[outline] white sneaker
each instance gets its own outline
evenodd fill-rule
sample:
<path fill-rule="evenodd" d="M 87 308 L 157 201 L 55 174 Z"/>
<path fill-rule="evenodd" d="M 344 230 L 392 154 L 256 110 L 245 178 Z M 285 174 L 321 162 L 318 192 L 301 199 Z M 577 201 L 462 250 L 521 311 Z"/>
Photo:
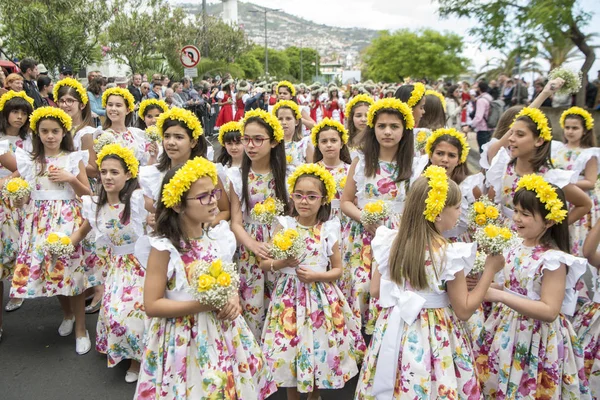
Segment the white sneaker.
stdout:
<path fill-rule="evenodd" d="M 76 339 L 76 350 L 77 354 L 82 355 L 83 355 L 89 352 L 91 348 L 91 344 L 88 331 L 86 329 L 86 335 L 85 337 L 81 337 Z"/>
<path fill-rule="evenodd" d="M 72 333 L 75 321 L 75 317 L 74 316 L 70 319 L 63 319 L 58 329 L 58 332 L 60 336 L 64 337 L 68 336 Z"/>
<path fill-rule="evenodd" d="M 127 371 L 125 377 L 125 381 L 128 383 L 133 383 L 137 381 L 138 379 L 139 373 L 137 372 L 131 371 Z"/>

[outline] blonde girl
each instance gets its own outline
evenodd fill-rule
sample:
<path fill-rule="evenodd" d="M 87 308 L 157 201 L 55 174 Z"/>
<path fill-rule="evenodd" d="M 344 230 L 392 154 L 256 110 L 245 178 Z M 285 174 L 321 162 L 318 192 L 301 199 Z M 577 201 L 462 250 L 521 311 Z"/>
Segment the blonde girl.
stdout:
<path fill-rule="evenodd" d="M 312 162 L 314 153 L 314 147 L 309 136 L 304 137 L 302 131 L 302 117 L 299 106 L 293 101 L 289 100 L 279 100 L 274 106 L 272 112 L 274 116 L 278 119 L 283 128 L 286 154 L 286 161 L 287 165 L 294 169 L 303 164 Z"/>

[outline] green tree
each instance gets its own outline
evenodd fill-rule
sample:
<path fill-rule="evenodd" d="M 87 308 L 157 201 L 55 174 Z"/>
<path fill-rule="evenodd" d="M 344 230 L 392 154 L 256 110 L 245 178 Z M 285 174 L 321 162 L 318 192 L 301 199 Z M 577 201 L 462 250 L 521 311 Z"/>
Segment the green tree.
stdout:
<path fill-rule="evenodd" d="M 284 52 L 287 56 L 290 62 L 289 74 L 294 77 L 298 81 L 303 81 L 307 82 L 312 80 L 316 75 L 316 63 L 319 56 L 317 50 L 310 48 L 302 48 L 302 50 L 294 45 L 285 49 Z M 301 62 L 300 57 L 302 53 L 302 63 Z M 300 65 L 302 64 L 302 70 L 301 72 Z"/>
<path fill-rule="evenodd" d="M 27 1 L 0 1 L 0 37 L 8 53 L 19 58 L 31 57 L 44 64 L 51 71 L 55 71 L 62 65 L 69 65 L 75 70 L 100 60 L 99 36 L 103 26 L 110 17 L 111 13 L 111 6 L 108 0 L 55 0 L 51 1 L 35 0 Z"/>
<path fill-rule="evenodd" d="M 392 33 L 385 31 L 380 32 L 378 37 L 374 39 L 364 53 L 363 58 L 365 78 L 369 78 L 378 81 L 397 82 L 408 76 L 415 77 L 426 77 L 432 79 L 436 79 L 442 76 L 455 77 L 466 71 L 469 64 L 468 60 L 460 55 L 463 48 L 463 39 L 458 35 L 451 33 L 442 33 L 429 29 L 412 32 L 406 29 L 402 29 Z"/>
<path fill-rule="evenodd" d="M 248 79 L 255 79 L 264 74 L 264 67 L 254 54 L 250 52 L 246 52 L 237 58 L 236 62 L 244 72 L 244 77 Z"/>
<path fill-rule="evenodd" d="M 290 61 L 288 57 L 285 52 L 272 49 L 268 49 L 268 60 L 269 66 L 268 71 L 271 76 L 281 77 L 285 76 L 289 74 L 290 66 Z M 264 70 L 265 62 L 265 51 L 263 46 L 254 45 L 250 51 L 251 54 L 258 60 L 259 60 Z"/>
<path fill-rule="evenodd" d="M 589 22 L 591 14 L 583 9 L 581 1 L 573 0 L 500 0 L 496 1 L 480 0 L 437 0 L 439 4 L 439 11 L 441 16 L 454 16 L 477 19 L 478 23 L 469 30 L 471 34 L 490 47 L 500 49 L 505 47 L 506 43 L 519 42 L 526 44 L 533 44 L 542 42 L 547 38 L 557 38 L 561 36 L 568 37 L 585 57 L 581 70 L 583 77 L 583 83 L 581 91 L 577 94 L 577 105 L 583 105 L 585 101 L 585 93 L 587 82 L 587 75 L 595 60 L 594 50 L 590 43 L 589 37 L 584 34 L 582 30 Z"/>

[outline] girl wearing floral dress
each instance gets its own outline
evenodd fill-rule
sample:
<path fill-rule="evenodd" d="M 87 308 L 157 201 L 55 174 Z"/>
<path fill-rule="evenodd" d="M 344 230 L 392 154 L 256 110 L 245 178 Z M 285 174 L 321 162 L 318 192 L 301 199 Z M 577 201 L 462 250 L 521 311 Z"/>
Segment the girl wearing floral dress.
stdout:
<path fill-rule="evenodd" d="M 277 99 L 279 101 L 285 100 L 292 101 L 298 105 L 298 102 L 296 96 L 296 90 L 294 86 L 291 82 L 287 81 L 281 81 L 276 85 Z M 299 105 L 300 109 L 301 119 L 301 124 L 303 127 L 303 136 L 308 136 L 311 130 L 315 124 L 315 120 L 311 116 L 311 111 L 309 106 L 303 105 Z"/>
<path fill-rule="evenodd" d="M 70 297 L 70 307 L 63 307 L 64 318 L 59 328 L 59 335 L 64 336 L 71 334 L 75 323 L 76 343 L 76 353 L 81 354 L 87 353 L 91 347 L 88 333 L 85 328 L 85 304 L 84 291 L 87 287 L 88 282 L 85 275 L 85 253 L 81 245 L 75 246 L 75 250 L 71 255 L 55 258 L 44 252 L 43 245 L 48 234 L 55 232 L 70 236 L 82 222 L 80 197 L 92 194 L 85 170 L 89 154 L 84 151 L 74 151 L 70 131 L 72 126 L 71 119 L 63 110 L 51 107 L 40 107 L 34 111 L 30 118 L 30 126 L 33 133 L 33 152 L 29 153 L 19 148 L 16 152 L 18 170 L 22 178 L 26 180 L 32 188 L 30 199 L 24 199 L 24 218 L 22 222 L 20 243 L 11 290 L 11 297 L 26 298 L 61 296 Z"/>
<path fill-rule="evenodd" d="M 152 99 L 146 99 L 141 102 L 137 113 L 138 117 L 136 122 L 136 126 L 140 129 L 144 130 L 151 126 L 155 126 L 158 118 L 161 114 L 169 110 L 169 106 L 164 100 Z"/>
<path fill-rule="evenodd" d="M 548 183 L 539 175 L 531 174 L 525 176 L 519 181 L 513 202 L 514 206 L 513 222 L 522 241 L 505 252 L 506 266 L 496 279 L 497 286 L 488 290 L 486 300 L 496 303 L 474 347 L 479 378 L 486 398 L 529 399 L 533 398 L 556 399 L 591 399 L 584 369 L 582 349 L 572 326 L 566 317 L 573 315 L 576 303 L 575 284 L 586 268 L 586 260 L 568 255 L 569 245 L 566 202 L 562 190 Z"/>
<path fill-rule="evenodd" d="M 142 361 L 135 399 L 213 399 L 262 400 L 277 390 L 271 375 L 271 369 L 250 329 L 240 314 L 239 296 L 233 295 L 221 310 L 200 303 L 191 296 L 190 276 L 194 276 L 194 261 L 201 260 L 208 262 L 220 260 L 224 263 L 232 262 L 235 251 L 235 237 L 224 220 L 213 228 L 209 228 L 218 212 L 216 200 L 221 196 L 221 190 L 216 188 L 217 174 L 215 165 L 203 158 L 197 157 L 187 162 L 184 166 L 168 171 L 163 182 L 162 194 L 158 204 L 155 236 L 138 239 L 135 255 L 146 268 L 146 277 L 144 289 L 144 305 L 146 313 L 150 319 L 147 324 Z"/>
<path fill-rule="evenodd" d="M 396 99 L 384 99 L 376 102 L 369 108 L 368 119 L 368 131 L 364 139 L 363 153 L 353 160 L 342 196 L 341 203 L 342 212 L 352 220 L 345 227 L 342 237 L 346 246 L 342 264 L 349 269 L 350 283 L 350 294 L 348 301 L 352 307 L 357 303 L 361 313 L 363 327 L 371 334 L 376 317 L 376 306 L 369 312 L 369 285 L 371 277 L 371 266 L 372 262 L 371 241 L 377 227 L 382 224 L 393 228 L 397 227 L 411 180 L 420 175 L 419 167 L 413 168 L 413 135 L 414 121 L 410 107 Z M 361 220 L 361 211 L 368 202 L 382 199 L 390 207 L 390 215 L 378 224 L 362 225 Z"/>
<path fill-rule="evenodd" d="M 303 164 L 312 162 L 315 149 L 311 141 L 310 136 L 303 137 L 303 133 L 302 117 L 299 106 L 293 101 L 289 100 L 279 100 L 274 106 L 272 112 L 282 125 L 284 132 L 284 136 L 286 156 L 286 164 L 294 169 Z"/>
<path fill-rule="evenodd" d="M 270 295 L 274 286 L 274 276 L 261 270 L 259 266 L 260 259 L 266 259 L 270 253 L 268 242 L 271 238 L 271 224 L 262 224 L 252 219 L 251 214 L 253 207 L 269 198 L 276 198 L 284 204 L 284 213 L 288 212 L 288 196 L 285 184 L 286 176 L 286 166 L 284 144 L 284 133 L 280 123 L 273 115 L 262 110 L 252 110 L 246 113 L 242 125 L 242 141 L 245 153 L 240 169 L 229 168 L 231 212 L 231 227 L 239 244 L 237 265 L 240 275 L 240 286 L 242 313 L 255 336 L 259 338 L 262 332 Z"/>
<path fill-rule="evenodd" d="M 496 273 L 504 267 L 503 256 L 488 256 L 480 282 L 469 292 L 465 278 L 474 263 L 477 245 L 473 243 L 448 243 L 442 233 L 455 225 L 460 214 L 461 194 L 458 185 L 447 177 L 445 170 L 431 165 L 412 186 L 407 198 L 401 226 L 410 227 L 396 231 L 383 226 L 378 228 L 373 243 L 373 252 L 377 267 L 371 283 L 371 291 L 384 308 L 378 318 L 373 336 L 359 378 L 355 399 L 480 399 L 481 395 L 474 364 L 469 338 L 462 325 L 480 305 Z"/>
<path fill-rule="evenodd" d="M 360 318 L 355 316 L 335 282 L 341 275 L 341 258 L 339 249 L 340 231 L 338 218 L 330 219 L 330 203 L 336 195 L 336 185 L 333 176 L 324 168 L 315 164 L 307 164 L 300 167 L 289 177 L 289 188 L 294 205 L 292 216 L 279 217 L 277 230 L 294 229 L 305 239 L 306 251 L 298 259 L 276 260 L 268 258 L 261 261 L 261 267 L 264 271 L 279 272 L 278 277 L 267 315 L 266 323 L 262 338 L 263 350 L 268 361 L 274 365 L 274 376 L 278 386 L 287 388 L 288 399 L 300 400 L 300 393 L 309 393 L 308 398 L 314 400 L 319 399 L 319 389 L 338 389 L 343 387 L 348 380 L 358 373 L 365 347 L 361 333 Z"/>
<path fill-rule="evenodd" d="M 370 95 L 364 94 L 360 94 L 353 97 L 346 105 L 345 115 L 347 116 L 346 120 L 346 124 L 349 136 L 347 145 L 348 145 L 350 153 L 352 159 L 356 158 L 363 145 L 364 137 L 367 131 L 367 115 L 369 106 L 375 102 Z"/>
<path fill-rule="evenodd" d="M 216 161 L 217 166 L 220 179 L 223 181 L 228 199 L 230 195 L 229 191 L 230 185 L 229 179 L 227 177 L 227 173 L 230 168 L 240 168 L 244 155 L 243 145 L 241 143 L 241 122 L 236 121 L 232 121 L 220 127 L 219 132 L 218 140 L 221 146 L 220 154 Z"/>
<path fill-rule="evenodd" d="M 103 147 L 98 156 L 98 164 L 102 186 L 97 197 L 83 196 L 83 226 L 72 235 L 72 243 L 77 244 L 93 230 L 95 243 L 100 246 L 108 246 L 111 250 L 107 265 L 108 269 L 105 284 L 105 290 L 97 325 L 96 348 L 98 352 L 107 355 L 108 367 L 113 367 L 123 360 L 131 359 L 131 365 L 124 379 L 130 383 L 137 380 L 142 353 L 142 339 L 144 331 L 143 290 L 145 272 L 134 255 L 135 242 L 144 232 L 144 224 L 147 212 L 144 207 L 144 198 L 141 190 L 136 190 L 138 186 L 137 177 L 139 163 L 132 151 L 117 144 L 110 144 Z"/>
<path fill-rule="evenodd" d="M 13 157 L 18 147 L 27 151 L 32 151 L 32 144 L 29 132 L 29 117 L 33 111 L 33 100 L 23 92 L 9 91 L 0 97 L 0 141 L 5 144 L 1 146 L 0 155 L 12 158 L 13 170 L 4 165 L 0 165 L 0 191 L 4 186 L 5 182 L 9 180 L 15 171 L 16 162 Z M 2 270 L 0 274 L 0 281 L 12 279 L 20 236 L 19 230 L 23 212 L 0 195 L 0 206 L 3 216 L 0 228 L 0 266 Z M 6 311 L 14 311 L 21 307 L 24 299 L 14 298 L 7 303 Z M 0 299 L 2 298 L 4 287 L 0 282 Z M 0 306 L 3 306 L 3 300 L 0 300 Z"/>

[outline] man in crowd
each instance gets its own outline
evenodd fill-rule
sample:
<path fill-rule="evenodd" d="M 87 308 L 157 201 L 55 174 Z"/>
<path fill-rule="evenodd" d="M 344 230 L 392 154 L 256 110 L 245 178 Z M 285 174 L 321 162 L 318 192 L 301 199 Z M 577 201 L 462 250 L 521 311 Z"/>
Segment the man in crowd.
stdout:
<path fill-rule="evenodd" d="M 141 74 L 134 74 L 132 78 L 132 84 L 128 87 L 128 91 L 132 94 L 134 98 L 136 103 L 140 103 L 142 100 L 143 95 L 141 90 L 142 78 Z"/>
<path fill-rule="evenodd" d="M 71 67 L 67 66 L 61 66 L 61 68 L 59 70 L 59 80 L 61 80 L 68 77 L 71 78 L 73 77 L 73 71 Z"/>
<path fill-rule="evenodd" d="M 19 66 L 21 70 L 21 75 L 24 81 L 23 88 L 27 95 L 34 100 L 34 108 L 44 106 L 44 102 L 41 96 L 37 87 L 36 83 L 39 73 L 37 67 L 37 62 L 29 58 L 25 58 L 20 62 Z"/>
<path fill-rule="evenodd" d="M 151 91 L 148 95 L 148 98 L 155 99 L 159 100 L 162 99 L 162 84 L 160 80 L 156 82 L 153 84 Z"/>
<path fill-rule="evenodd" d="M 141 101 L 145 100 L 149 98 L 150 90 L 151 92 L 150 83 L 148 82 L 143 82 L 141 85 L 140 89 L 141 91 L 142 97 Z"/>

